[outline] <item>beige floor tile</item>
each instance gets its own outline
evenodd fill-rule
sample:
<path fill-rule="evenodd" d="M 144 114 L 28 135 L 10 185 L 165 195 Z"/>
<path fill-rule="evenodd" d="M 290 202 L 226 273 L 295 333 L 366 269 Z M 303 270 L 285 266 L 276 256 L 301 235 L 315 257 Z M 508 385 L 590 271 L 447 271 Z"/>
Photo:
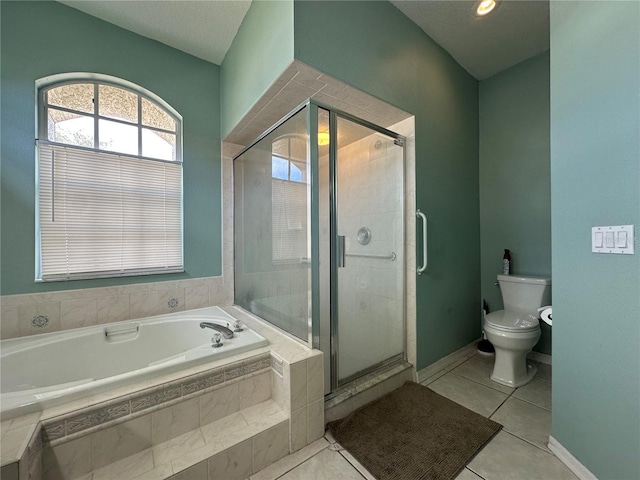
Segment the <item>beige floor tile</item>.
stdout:
<path fill-rule="evenodd" d="M 250 477 L 253 480 L 274 480 L 311 458 L 327 447 L 329 443 L 326 439 L 322 438 L 303 448 L 294 454 L 288 455 L 267 467 Z"/>
<path fill-rule="evenodd" d="M 326 449 L 282 476 L 278 480 L 298 480 L 302 479 L 313 480 L 362 480 L 363 478 L 354 467 L 337 452 Z"/>
<path fill-rule="evenodd" d="M 568 468 L 553 455 L 542 450 L 502 430 L 470 463 L 467 468 L 484 479 L 489 480 L 575 480 L 576 478 Z"/>
<path fill-rule="evenodd" d="M 515 398 L 509 398 L 497 411 L 491 418 L 493 420 L 503 425 L 504 430 L 515 435 L 548 451 L 547 445 L 549 436 L 551 432 L 551 412 L 539 407 Z"/>
<path fill-rule="evenodd" d="M 482 477 L 480 477 L 471 471 L 466 468 L 465 467 L 456 478 L 456 480 L 482 480 Z"/>
<path fill-rule="evenodd" d="M 551 395 L 551 383 L 547 381 L 538 378 L 534 378 L 530 383 L 519 388 L 515 392 L 513 396 L 551 411 L 552 406 Z"/>
<path fill-rule="evenodd" d="M 437 393 L 446 397 L 482 415 L 489 417 L 502 403 L 508 396 L 508 395 L 457 375 L 450 372 L 429 385 L 429 387 Z"/>
<path fill-rule="evenodd" d="M 448 371 L 444 369 L 440 371 L 435 373 L 421 382 L 422 385 L 427 386 L 432 383 L 439 378 L 448 373 Z"/>
<path fill-rule="evenodd" d="M 491 380 L 490 376 L 493 370 L 493 363 L 488 361 L 482 360 L 477 357 L 473 357 L 455 368 L 452 372 L 459 375 L 507 394 L 511 394 L 515 389 L 511 387 L 505 386 Z"/>

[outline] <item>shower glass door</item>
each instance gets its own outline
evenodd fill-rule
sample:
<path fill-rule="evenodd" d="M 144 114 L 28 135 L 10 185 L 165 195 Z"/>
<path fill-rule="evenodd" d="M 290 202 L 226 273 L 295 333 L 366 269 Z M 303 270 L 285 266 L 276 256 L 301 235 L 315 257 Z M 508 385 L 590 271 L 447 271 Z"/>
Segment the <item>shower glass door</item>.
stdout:
<path fill-rule="evenodd" d="M 342 385 L 386 363 L 397 359 L 404 354 L 404 280 L 403 175 L 404 153 L 401 141 L 378 130 L 340 116 L 335 115 L 336 141 L 334 170 L 335 214 L 334 225 L 337 280 L 335 290 L 337 301 L 333 311 L 335 354 L 337 361 L 337 386 Z"/>

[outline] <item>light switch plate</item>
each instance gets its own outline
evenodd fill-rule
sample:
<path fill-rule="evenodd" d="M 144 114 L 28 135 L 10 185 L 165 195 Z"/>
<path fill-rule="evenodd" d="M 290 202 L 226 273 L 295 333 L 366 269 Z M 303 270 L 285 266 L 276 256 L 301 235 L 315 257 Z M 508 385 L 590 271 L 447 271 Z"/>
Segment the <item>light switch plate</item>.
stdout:
<path fill-rule="evenodd" d="M 610 226 L 592 227 L 592 252 L 598 253 L 634 254 L 634 225 L 624 225 L 622 226 Z"/>

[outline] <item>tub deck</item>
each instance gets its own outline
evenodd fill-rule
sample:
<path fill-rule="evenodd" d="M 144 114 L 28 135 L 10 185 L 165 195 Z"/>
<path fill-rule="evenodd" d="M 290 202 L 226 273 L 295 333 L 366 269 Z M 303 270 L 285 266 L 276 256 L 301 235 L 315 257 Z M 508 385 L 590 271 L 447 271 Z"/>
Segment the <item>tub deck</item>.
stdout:
<path fill-rule="evenodd" d="M 267 339 L 270 345 L 223 359 L 204 363 L 81 398 L 2 422 L 2 443 L 0 453 L 2 473 L 10 475 L 14 466 L 28 470 L 34 469 L 38 462 L 42 468 L 42 452 L 104 428 L 98 424 L 88 427 L 82 432 L 75 433 L 69 430 L 69 419 L 87 413 L 91 413 L 122 402 L 128 402 L 129 409 L 133 408 L 131 401 L 150 393 L 155 394 L 179 384 L 182 398 L 166 398 L 151 408 L 158 409 L 176 404 L 198 394 L 185 390 L 186 384 L 201 382 L 225 369 L 240 367 L 245 370 L 259 368 L 254 374 L 268 372 L 271 378 L 270 397 L 257 407 L 245 411 L 239 408 L 234 414 L 256 419 L 255 412 L 262 411 L 271 412 L 270 420 L 260 419 L 259 424 L 273 434 L 282 436 L 283 425 L 287 424 L 288 453 L 301 448 L 322 435 L 324 430 L 324 415 L 322 353 L 308 348 L 292 339 L 238 307 L 223 307 L 222 309 Z M 169 472 L 169 467 L 166 463 L 152 464 L 147 464 L 149 472 L 155 478 L 165 478 L 160 471 Z M 172 460 L 172 475 L 192 466 L 186 456 Z M 115 425 L 136 416 L 130 411 L 126 415 L 106 421 L 105 425 Z M 65 435 L 57 438 L 51 438 L 59 435 L 61 422 L 65 424 Z M 200 457 L 206 453 L 206 448 L 199 452 Z"/>

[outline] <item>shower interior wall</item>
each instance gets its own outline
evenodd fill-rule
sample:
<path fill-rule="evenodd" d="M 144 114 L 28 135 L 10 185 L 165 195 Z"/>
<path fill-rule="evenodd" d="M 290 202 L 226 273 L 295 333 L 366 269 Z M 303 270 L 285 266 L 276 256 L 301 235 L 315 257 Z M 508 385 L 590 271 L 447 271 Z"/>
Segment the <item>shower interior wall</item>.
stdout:
<path fill-rule="evenodd" d="M 339 145 L 337 155 L 338 183 L 338 235 L 345 235 L 346 252 L 357 254 L 383 254 L 393 252 L 398 256 L 393 260 L 346 256 L 346 268 L 338 269 L 339 301 L 338 335 L 339 351 L 339 377 L 343 379 L 403 352 L 404 348 L 404 252 L 403 193 L 403 167 L 402 148 L 393 149 L 393 139 L 374 134 L 345 145 Z M 357 234 L 361 226 L 371 230 L 371 242 L 365 245 L 358 243 Z"/>

